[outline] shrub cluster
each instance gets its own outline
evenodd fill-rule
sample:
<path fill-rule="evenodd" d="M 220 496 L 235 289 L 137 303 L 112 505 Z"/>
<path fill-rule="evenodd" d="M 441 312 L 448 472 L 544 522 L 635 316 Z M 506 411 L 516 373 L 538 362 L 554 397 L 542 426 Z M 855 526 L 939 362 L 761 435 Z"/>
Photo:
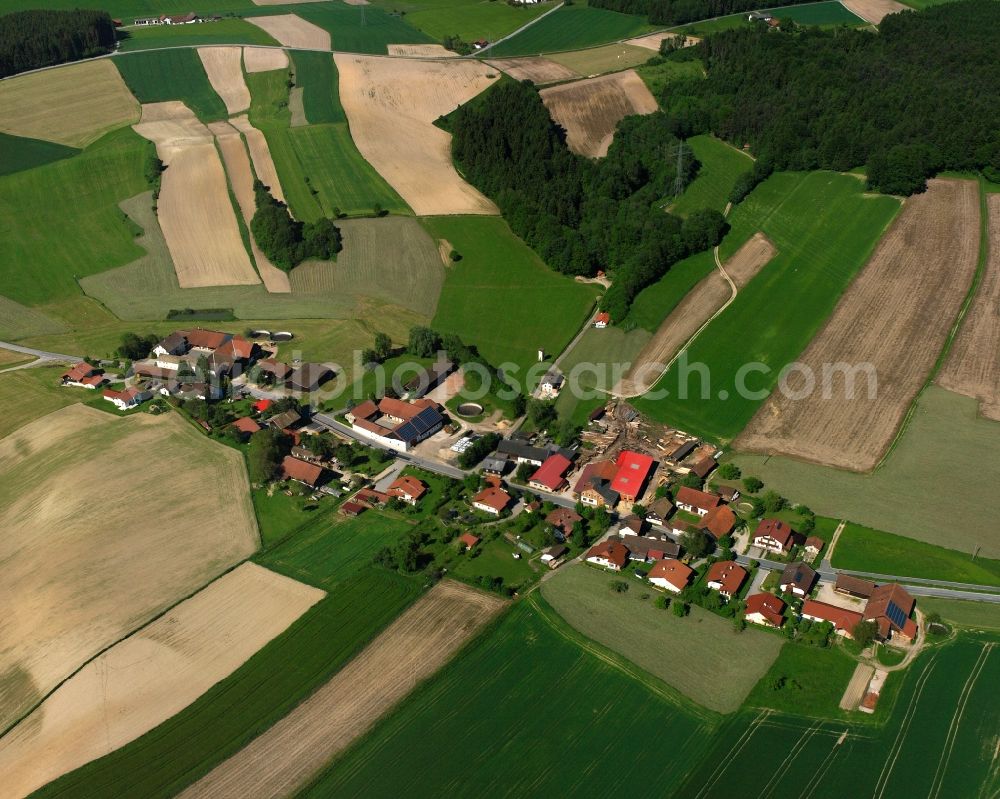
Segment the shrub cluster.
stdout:
<path fill-rule="evenodd" d="M 285 204 L 273 197 L 268 187 L 257 179 L 254 183 L 256 211 L 251 222 L 251 231 L 258 245 L 272 263 L 285 271 L 289 271 L 304 260 L 311 258 L 331 260 L 342 248 L 341 232 L 330 219 L 323 218 L 314 223 L 303 223 L 292 218 Z"/>

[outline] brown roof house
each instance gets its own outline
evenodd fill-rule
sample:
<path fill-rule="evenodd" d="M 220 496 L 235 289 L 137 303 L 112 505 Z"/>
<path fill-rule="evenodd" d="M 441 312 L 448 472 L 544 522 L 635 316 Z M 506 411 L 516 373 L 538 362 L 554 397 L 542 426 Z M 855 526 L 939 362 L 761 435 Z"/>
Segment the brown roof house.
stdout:
<path fill-rule="evenodd" d="M 609 538 L 592 547 L 586 554 L 586 561 L 613 571 L 620 571 L 628 563 L 629 557 L 628 549 L 617 538 Z"/>
<path fill-rule="evenodd" d="M 780 580 L 780 588 L 782 592 L 790 593 L 799 597 L 805 597 L 810 593 L 818 578 L 817 572 L 803 562 L 799 561 L 787 565 L 783 571 Z"/>
<path fill-rule="evenodd" d="M 897 634 L 910 641 L 915 639 L 917 632 L 917 625 L 910 617 L 916 604 L 913 598 L 902 586 L 893 583 L 878 586 L 872 594 L 863 614 L 865 620 L 874 620 L 878 626 L 877 635 L 882 640 L 888 640 Z"/>
<path fill-rule="evenodd" d="M 418 502 L 427 491 L 427 486 L 421 481 L 415 477 L 407 475 L 402 475 L 395 480 L 389 487 L 387 493 L 389 497 L 398 499 L 412 506 L 416 506 Z"/>
<path fill-rule="evenodd" d="M 295 458 L 289 455 L 284 458 L 282 464 L 282 471 L 284 479 L 294 480 L 313 488 L 317 487 L 323 478 L 324 470 L 321 466 Z"/>
<path fill-rule="evenodd" d="M 559 507 L 553 510 L 546 518 L 545 522 L 553 527 L 565 537 L 569 537 L 573 531 L 574 525 L 578 522 L 582 521 L 582 517 L 571 509 Z"/>
<path fill-rule="evenodd" d="M 511 504 L 511 498 L 509 494 L 501 488 L 491 486 L 485 489 L 474 496 L 472 500 L 472 505 L 476 509 L 495 516 L 499 516 Z"/>
<path fill-rule="evenodd" d="M 801 542 L 802 537 L 797 533 L 785 522 L 775 519 L 761 519 L 752 537 L 752 545 L 777 554 L 788 554 L 794 545 Z"/>
<path fill-rule="evenodd" d="M 780 627 L 784 621 L 783 614 L 786 606 L 785 602 L 773 594 L 766 592 L 761 592 L 747 597 L 745 615 L 746 620 L 751 623 L 774 627 Z"/>
<path fill-rule="evenodd" d="M 748 576 L 748 571 L 733 561 L 719 561 L 711 565 L 706 576 L 708 587 L 719 592 L 721 596 L 728 599 L 737 594 Z"/>
<path fill-rule="evenodd" d="M 667 559 L 656 562 L 647 575 L 650 583 L 673 593 L 680 593 L 687 585 L 695 571 L 677 559 Z"/>
<path fill-rule="evenodd" d="M 683 510 L 703 517 L 711 510 L 719 506 L 723 502 L 718 495 L 694 489 L 687 486 L 682 486 L 677 493 L 675 500 L 678 507 Z"/>
<path fill-rule="evenodd" d="M 727 505 L 721 505 L 707 512 L 702 519 L 699 527 L 717 541 L 726 536 L 730 535 L 735 527 L 737 520 L 736 514 Z"/>

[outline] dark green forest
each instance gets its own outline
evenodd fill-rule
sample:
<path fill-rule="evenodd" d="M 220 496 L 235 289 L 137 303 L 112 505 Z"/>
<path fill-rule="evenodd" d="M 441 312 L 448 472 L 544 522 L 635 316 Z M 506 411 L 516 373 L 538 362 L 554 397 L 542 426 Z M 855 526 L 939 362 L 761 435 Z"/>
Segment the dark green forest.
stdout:
<path fill-rule="evenodd" d="M 292 218 L 286 205 L 272 196 L 268 186 L 255 179 L 254 184 L 256 211 L 251 221 L 251 232 L 260 249 L 276 267 L 289 271 L 304 260 L 311 258 L 330 260 L 342 249 L 341 232 L 330 219 L 322 218 L 313 223 L 303 223 Z"/>
<path fill-rule="evenodd" d="M 992 0 L 966 0 L 885 17 L 878 34 L 845 29 L 823 32 L 813 29 L 779 32 L 754 27 L 713 35 L 676 57 L 700 57 L 707 68 L 708 78 L 675 82 L 660 100 L 671 121 L 671 131 L 683 137 L 708 130 L 739 147 L 745 144 L 764 162 L 778 169 L 807 170 L 822 168 L 842 171 L 865 165 L 870 187 L 887 193 L 908 194 L 924 190 L 926 178 L 942 170 L 983 171 L 994 179 L 1000 175 L 1000 4 Z"/>
<path fill-rule="evenodd" d="M 750 10 L 773 8 L 775 4 L 774 0 L 589 0 L 588 5 L 622 13 L 647 16 L 651 24 L 668 26 L 679 25 Z M 814 0 L 781 0 L 780 5 L 793 5 L 816 1 Z"/>
<path fill-rule="evenodd" d="M 552 121 L 534 85 L 504 79 L 475 102 L 458 109 L 447 122 L 453 134 L 453 153 L 467 179 L 496 202 L 512 229 L 560 273 L 589 276 L 602 269 L 614 273 L 614 282 L 602 303 L 615 319 L 623 319 L 636 293 L 662 276 L 672 264 L 693 252 L 714 245 L 721 236 L 725 220 L 715 211 L 691 214 L 686 221 L 662 211 L 662 200 L 675 192 L 677 138 L 671 132 L 668 118 L 662 113 L 628 117 L 621 122 L 607 156 L 595 161 L 574 154 L 566 147 L 564 130 Z M 695 166 L 689 163 L 680 181 L 681 187 L 691 179 Z"/>
<path fill-rule="evenodd" d="M 116 42 L 116 32 L 110 16 L 106 12 L 86 10 L 64 11 L 38 11 L 17 12 L 0 16 L 0 79 L 21 72 L 112 52 Z"/>

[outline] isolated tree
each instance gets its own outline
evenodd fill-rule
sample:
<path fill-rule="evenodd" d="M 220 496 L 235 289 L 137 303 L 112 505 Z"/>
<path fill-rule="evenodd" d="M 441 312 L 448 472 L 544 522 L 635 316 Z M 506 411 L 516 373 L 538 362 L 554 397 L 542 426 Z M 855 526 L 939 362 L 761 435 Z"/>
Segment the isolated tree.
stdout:
<path fill-rule="evenodd" d="M 527 411 L 528 420 L 539 430 L 546 428 L 557 420 L 558 416 L 554 402 L 533 398 L 528 400 L 527 405 Z"/>
<path fill-rule="evenodd" d="M 440 335 L 431 328 L 420 326 L 414 326 L 409 330 L 408 351 L 412 356 L 430 358 L 435 355 L 441 346 L 442 342 Z"/>
<path fill-rule="evenodd" d="M 745 490 L 750 493 L 756 493 L 763 488 L 764 484 L 760 479 L 754 476 L 743 477 L 742 484 Z"/>
<path fill-rule="evenodd" d="M 766 512 L 772 514 L 780 511 L 787 507 L 787 500 L 778 493 L 772 489 L 765 492 L 761 498 Z"/>
<path fill-rule="evenodd" d="M 391 353 L 392 347 L 391 338 L 383 332 L 376 332 L 374 339 L 374 350 L 379 360 L 383 361 L 388 358 Z"/>
<path fill-rule="evenodd" d="M 874 620 L 860 621 L 852 628 L 851 633 L 856 643 L 863 649 L 870 645 L 876 639 L 877 629 L 877 624 Z"/>
<path fill-rule="evenodd" d="M 732 480 L 739 479 L 741 475 L 741 470 L 737 465 L 731 462 L 727 462 L 719 465 L 718 475 L 721 479 L 728 480 Z"/>
<path fill-rule="evenodd" d="M 263 484 L 275 478 L 280 464 L 285 455 L 291 450 L 291 438 L 279 430 L 269 428 L 256 433 L 251 437 L 247 450 L 247 460 L 249 475 L 252 482 L 258 484 Z"/>
<path fill-rule="evenodd" d="M 689 530 L 682 535 L 681 540 L 681 544 L 685 551 L 694 559 L 700 559 L 709 553 L 712 549 L 712 545 L 707 535 L 703 532 L 699 530 Z"/>

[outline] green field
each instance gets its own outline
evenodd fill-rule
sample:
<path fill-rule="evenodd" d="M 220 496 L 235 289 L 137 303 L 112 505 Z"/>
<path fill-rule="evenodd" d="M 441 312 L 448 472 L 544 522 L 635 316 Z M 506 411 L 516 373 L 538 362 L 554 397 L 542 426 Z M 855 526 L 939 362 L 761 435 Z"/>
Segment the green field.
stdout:
<path fill-rule="evenodd" d="M 933 597 L 920 597 L 920 608 L 925 614 L 938 613 L 946 621 L 964 627 L 982 630 L 1000 631 L 1000 604 L 987 602 L 942 599 Z"/>
<path fill-rule="evenodd" d="M 128 38 L 122 41 L 120 49 L 124 52 L 167 47 L 199 46 L 213 44 L 235 44 L 278 45 L 276 40 L 259 27 L 240 18 L 228 18 L 201 24 L 143 27 L 130 29 Z"/>
<path fill-rule="evenodd" d="M 490 57 L 521 56 L 591 47 L 642 34 L 655 29 L 641 16 L 623 14 L 578 4 L 570 6 L 565 6 L 545 17 L 522 32 L 487 51 Z"/>
<path fill-rule="evenodd" d="M 519 603 L 437 675 L 409 696 L 398 709 L 351 749 L 301 796 L 310 797 L 350 796 L 395 797 L 562 795 L 605 797 L 621 789 L 623 778 L 628 780 L 630 796 L 664 796 L 667 774 L 675 781 L 692 767 L 707 745 L 715 716 L 700 714 L 662 684 L 594 644 L 580 640 L 533 594 L 530 601 Z"/>
<path fill-rule="evenodd" d="M 74 279 L 125 264 L 143 254 L 133 241 L 134 230 L 117 207 L 117 203 L 148 188 L 142 172 L 154 146 L 126 127 L 103 137 L 77 156 L 0 178 L 0 238 L 3 242 L 4 256 L 0 261 L 0 286 L 6 297 L 29 306 L 80 294 Z"/>
<path fill-rule="evenodd" d="M 746 698 L 746 707 L 772 710 L 799 715 L 834 718 L 847 716 L 837 706 L 858 663 L 843 651 L 841 647 L 821 648 L 800 644 L 788 644 L 783 648 L 768 672 L 755 686 Z M 780 686 L 775 682 L 777 678 L 785 680 Z"/>
<path fill-rule="evenodd" d="M 669 610 L 658 609 L 652 602 L 661 593 L 638 580 L 629 577 L 630 589 L 622 595 L 611 590 L 609 584 L 616 576 L 585 564 L 576 564 L 564 568 L 542 585 L 542 595 L 567 622 L 583 634 L 622 655 L 672 686 L 689 698 L 714 711 L 725 713 L 736 711 L 753 687 L 769 669 L 782 648 L 784 638 L 751 627 L 737 634 L 732 621 L 693 605 L 689 616 L 678 618 Z M 738 658 L 733 657 L 734 650 L 740 653 Z"/>
<path fill-rule="evenodd" d="M 408 17 L 391 14 L 377 7 L 364 7 L 337 2 L 325 2 L 288 6 L 254 7 L 254 14 L 275 14 L 294 13 L 331 33 L 333 51 L 378 54 L 387 54 L 387 44 L 428 43 L 434 40 L 408 23 Z"/>
<path fill-rule="evenodd" d="M 606 391 L 611 389 L 623 375 L 625 368 L 617 366 L 631 363 L 651 337 L 644 329 L 634 329 L 627 332 L 620 327 L 612 326 L 604 329 L 589 327 L 573 349 L 560 363 L 560 369 L 570 382 L 575 383 L 582 391 L 563 390 L 557 400 L 556 406 L 562 416 L 568 416 L 581 425 L 586 423 L 589 412 L 607 400 Z M 585 391 L 594 396 L 579 396 Z"/>
<path fill-rule="evenodd" d="M 36 309 L 15 302 L 4 296 L 0 295 L 0 340 L 13 341 L 31 336 L 50 334 L 57 334 L 68 330 L 68 326 L 60 320 L 49 316 Z"/>
<path fill-rule="evenodd" d="M 781 20 L 791 19 L 800 25 L 817 26 L 823 28 L 837 27 L 841 25 L 856 26 L 863 26 L 869 23 L 855 15 L 839 2 L 830 1 L 772 8 L 767 10 Z M 700 36 L 704 36 L 712 33 L 744 27 L 750 25 L 745 12 L 730 15 L 692 23 L 678 28 L 679 32 Z"/>
<path fill-rule="evenodd" d="M 677 215 L 686 216 L 693 211 L 709 208 L 723 212 L 726 207 L 730 193 L 738 177 L 752 169 L 753 162 L 750 157 L 718 139 L 708 135 L 700 135 L 691 138 L 687 142 L 701 166 L 695 179 L 687 186 L 682 194 L 672 205 L 669 210 Z"/>
<path fill-rule="evenodd" d="M 294 578 L 329 590 L 369 565 L 375 553 L 386 546 L 390 546 L 412 529 L 412 523 L 404 519 L 375 511 L 369 511 L 353 519 L 348 519 L 329 511 L 316 511 L 313 518 L 290 533 L 280 545 L 257 556 L 255 560 L 264 566 Z"/>
<path fill-rule="evenodd" d="M 369 569 L 338 586 L 285 631 L 234 672 L 178 714 L 128 745 L 63 777 L 35 794 L 39 797 L 133 797 L 137 799 L 170 798 L 275 723 L 325 682 L 419 596 L 418 583 L 385 571 Z"/>
<path fill-rule="evenodd" d="M 88 389 L 67 388 L 59 386 L 59 377 L 65 370 L 64 366 L 39 367 L 22 369 L 0 374 L 0 400 L 7 410 L 0 419 L 0 439 L 19 428 L 65 406 L 91 398 L 93 392 Z"/>
<path fill-rule="evenodd" d="M 80 8 L 104 10 L 114 17 L 120 19 L 127 25 L 131 24 L 135 17 L 144 17 L 157 16 L 161 14 L 184 13 L 191 10 L 189 0 L 45 0 L 44 4 L 36 0 L 4 0 L 3 12 L 37 9 L 41 7 L 52 10 L 72 10 Z M 212 11 L 219 13 L 239 11 L 255 8 L 250 0 L 211 0 L 210 7 Z"/>
<path fill-rule="evenodd" d="M 586 49 L 555 53 L 550 56 L 550 60 L 563 65 L 585 76 L 589 76 L 622 70 L 644 64 L 651 58 L 652 53 L 649 49 L 627 44 L 616 43 Z M 691 65 L 700 75 L 701 69 L 699 64 L 691 61 Z"/>
<path fill-rule="evenodd" d="M 374 5 L 385 10 L 403 12 L 408 23 L 438 41 L 449 35 L 458 37 L 465 41 L 470 42 L 483 38 L 492 41 L 511 33 L 556 5 L 552 0 L 531 6 L 511 5 L 501 2 L 484 2 L 480 0 L 374 0 Z"/>
<path fill-rule="evenodd" d="M 457 334 L 467 343 L 476 345 L 493 367 L 509 361 L 521 368 L 514 376 L 522 378 L 526 369 L 537 360 L 537 349 L 543 349 L 551 357 L 560 353 L 579 329 L 593 304 L 595 293 L 593 286 L 576 282 L 551 270 L 513 233 L 502 219 L 491 217 L 435 217 L 421 220 L 433 239 L 446 239 L 462 256 L 462 260 L 447 268 L 445 281 L 433 327 L 439 331 Z"/>
<path fill-rule="evenodd" d="M 127 85 L 140 103 L 153 103 L 174 100 L 183 101 L 203 122 L 228 118 L 228 113 L 223 102 L 211 85 L 196 50 L 187 48 L 138 53 L 115 58 L 113 62 L 118 69 Z"/>
<path fill-rule="evenodd" d="M 158 221 L 153 212 L 148 191 L 120 204 L 130 219 L 144 231 L 135 241 L 142 248 L 136 261 L 80 280 L 80 287 L 124 320 L 165 319 L 169 310 L 188 308 L 232 308 L 237 318 L 251 320 L 311 318 L 378 319 L 381 328 L 400 337 L 411 325 L 426 321 L 435 311 L 445 272 L 436 247 L 416 220 L 404 217 L 344 220 L 339 223 L 345 245 L 336 262 L 303 262 L 290 275 L 291 293 L 269 293 L 262 285 L 180 288 Z M 345 356 L 350 364 L 350 349 L 358 342 L 353 336 L 349 342 L 334 341 L 330 349 L 313 353 L 323 361 Z M 361 346 L 370 346 L 370 331 Z"/>
<path fill-rule="evenodd" d="M 953 797 L 993 796 L 1000 785 L 1000 775 L 995 768 L 996 718 L 1000 704 L 994 685 L 1000 674 L 1000 654 L 991 641 L 965 637 L 941 649 L 933 650 L 900 675 L 891 675 L 888 694 L 897 694 L 889 722 L 875 729 L 855 727 L 845 722 L 821 722 L 787 716 L 745 712 L 729 720 L 717 734 L 714 747 L 698 769 L 676 793 L 681 797 L 784 796 L 837 797 L 866 795 L 892 797 L 932 796 Z M 905 680 L 897 692 L 891 688 L 894 679 Z M 890 699 L 884 692 L 878 711 Z M 774 757 L 761 758 L 761 752 L 776 752 Z"/>
<path fill-rule="evenodd" d="M 1000 560 L 981 558 L 974 559 L 968 554 L 848 522 L 841 534 L 833 554 L 833 564 L 836 568 L 885 574 L 893 574 L 965 583 L 1000 586 Z"/>
<path fill-rule="evenodd" d="M 720 442 L 730 440 L 742 430 L 777 381 L 781 369 L 797 357 L 821 327 L 899 209 L 899 202 L 893 198 L 866 196 L 861 180 L 832 172 L 776 173 L 751 193 L 729 216 L 732 228 L 720 246 L 720 256 L 725 261 L 758 230 L 765 232 L 779 252 L 741 292 L 732 304 L 705 329 L 686 352 L 688 364 L 707 364 L 708 381 L 681 362 L 675 364 L 653 390 L 668 395 L 661 399 L 641 398 L 635 406 L 654 418 Z M 746 365 L 756 364 L 753 371 L 746 373 Z"/>
<path fill-rule="evenodd" d="M 674 264 L 663 278 L 644 289 L 635 297 L 624 326 L 637 326 L 651 333 L 655 332 L 669 314 L 696 284 L 716 268 L 712 251 L 703 251 Z"/>
<path fill-rule="evenodd" d="M 296 86 L 303 88 L 303 102 L 307 120 L 311 123 L 347 123 L 347 118 L 339 100 L 339 76 L 331 54 L 312 51 L 290 51 L 294 67 Z"/>
<path fill-rule="evenodd" d="M 265 134 L 288 204 L 296 218 L 306 221 L 314 221 L 322 217 L 332 217 L 336 208 L 345 213 L 372 213 L 375 204 L 390 212 L 409 213 L 409 209 L 400 197 L 363 158 L 354 144 L 346 122 L 290 128 L 286 72 L 279 70 L 246 75 L 252 98 L 249 119 Z"/>
<path fill-rule="evenodd" d="M 0 177 L 27 170 L 79 154 L 82 150 L 52 142 L 16 136 L 0 132 Z"/>
<path fill-rule="evenodd" d="M 824 515 L 848 518 L 860 524 L 969 554 L 981 546 L 980 557 L 1000 559 L 1000 534 L 993 519 L 1000 518 L 1000 499 L 994 487 L 1000 483 L 1000 424 L 978 416 L 978 402 L 931 385 L 920 397 L 906 430 L 884 464 L 869 476 L 777 457 L 739 455 L 734 459 L 746 474 L 758 475 L 768 486 Z"/>

